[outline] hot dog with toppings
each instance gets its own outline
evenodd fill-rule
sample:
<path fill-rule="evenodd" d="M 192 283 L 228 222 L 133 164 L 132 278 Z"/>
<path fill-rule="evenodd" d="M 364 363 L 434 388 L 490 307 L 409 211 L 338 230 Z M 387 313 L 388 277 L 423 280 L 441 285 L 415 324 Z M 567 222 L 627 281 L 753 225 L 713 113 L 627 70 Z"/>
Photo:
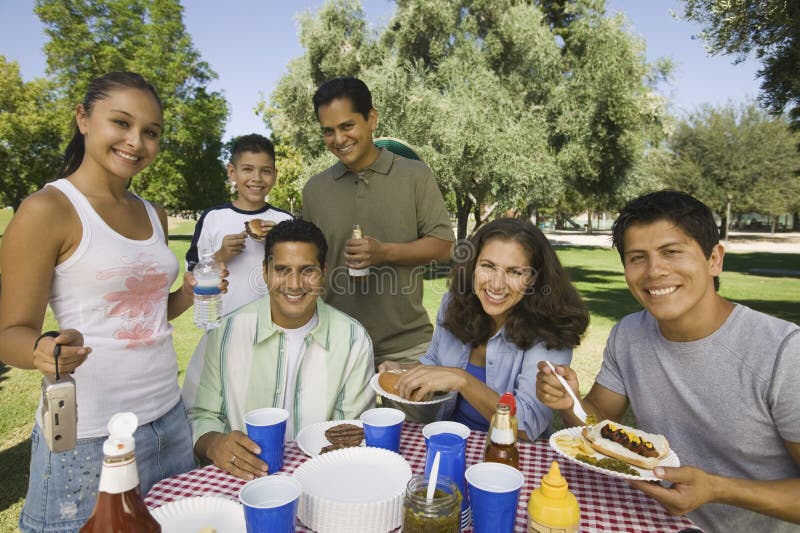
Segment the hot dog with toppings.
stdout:
<path fill-rule="evenodd" d="M 647 469 L 653 469 L 669 452 L 670 448 L 666 436 L 648 433 L 616 422 L 605 420 L 583 428 L 583 435 L 589 442 L 593 449 L 605 455 L 622 460 L 632 465 Z"/>

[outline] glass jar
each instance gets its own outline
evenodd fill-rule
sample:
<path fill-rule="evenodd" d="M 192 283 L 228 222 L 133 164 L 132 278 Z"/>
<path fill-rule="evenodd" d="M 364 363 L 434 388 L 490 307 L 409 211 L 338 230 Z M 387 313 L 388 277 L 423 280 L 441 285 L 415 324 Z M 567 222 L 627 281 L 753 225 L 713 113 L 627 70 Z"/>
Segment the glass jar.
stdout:
<path fill-rule="evenodd" d="M 424 475 L 419 475 L 411 478 L 407 485 L 404 501 L 404 508 L 403 533 L 458 533 L 460 529 L 460 521 L 462 496 L 455 482 L 441 475 L 437 480 L 435 493 L 431 501 L 426 499 L 428 482 Z"/>

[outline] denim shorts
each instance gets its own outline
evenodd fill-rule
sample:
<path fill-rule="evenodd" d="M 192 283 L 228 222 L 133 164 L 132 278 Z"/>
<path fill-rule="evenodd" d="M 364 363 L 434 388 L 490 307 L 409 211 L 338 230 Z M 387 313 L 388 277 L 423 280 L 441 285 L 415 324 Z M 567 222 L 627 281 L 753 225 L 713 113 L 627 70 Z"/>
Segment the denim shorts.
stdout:
<path fill-rule="evenodd" d="M 107 437 L 79 439 L 75 449 L 60 453 L 50 452 L 40 428 L 36 423 L 31 436 L 32 447 L 29 486 L 19 522 L 20 530 L 25 533 L 41 532 L 54 533 L 74 532 L 84 525 L 92 513 L 96 501 L 103 458 L 102 446 Z M 152 486 L 160 480 L 195 468 L 190 428 L 182 402 L 178 402 L 169 412 L 152 422 L 139 426 L 134 434 L 136 459 L 142 495 L 146 495 Z"/>

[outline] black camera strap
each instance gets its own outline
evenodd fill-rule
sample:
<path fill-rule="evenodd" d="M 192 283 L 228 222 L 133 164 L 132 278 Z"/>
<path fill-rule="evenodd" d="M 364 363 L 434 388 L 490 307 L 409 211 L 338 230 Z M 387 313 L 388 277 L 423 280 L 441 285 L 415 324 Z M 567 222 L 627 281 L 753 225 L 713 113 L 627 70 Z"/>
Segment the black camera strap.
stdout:
<path fill-rule="evenodd" d="M 55 371 L 55 377 L 56 381 L 60 381 L 59 368 L 59 358 L 61 350 L 61 345 L 57 344 L 56 343 L 54 349 Z"/>
<path fill-rule="evenodd" d="M 61 345 L 55 344 L 54 350 L 55 370 L 55 377 L 56 381 L 59 381 L 60 377 L 59 373 L 58 360 L 61 350 Z M 57 338 L 61 332 L 55 331 L 47 331 L 40 335 L 35 342 L 34 347 L 34 352 L 38 346 L 40 340 L 46 337 Z"/>

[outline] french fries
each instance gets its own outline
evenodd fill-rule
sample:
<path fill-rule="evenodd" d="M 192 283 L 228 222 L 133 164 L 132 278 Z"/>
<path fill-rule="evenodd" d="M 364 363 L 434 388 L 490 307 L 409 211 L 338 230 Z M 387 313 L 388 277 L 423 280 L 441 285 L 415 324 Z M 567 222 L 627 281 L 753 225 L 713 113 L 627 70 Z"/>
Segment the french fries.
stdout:
<path fill-rule="evenodd" d="M 594 450 L 582 436 L 564 435 L 560 435 L 555 438 L 556 443 L 562 452 L 574 458 L 578 454 L 582 454 L 590 456 L 594 454 Z"/>

